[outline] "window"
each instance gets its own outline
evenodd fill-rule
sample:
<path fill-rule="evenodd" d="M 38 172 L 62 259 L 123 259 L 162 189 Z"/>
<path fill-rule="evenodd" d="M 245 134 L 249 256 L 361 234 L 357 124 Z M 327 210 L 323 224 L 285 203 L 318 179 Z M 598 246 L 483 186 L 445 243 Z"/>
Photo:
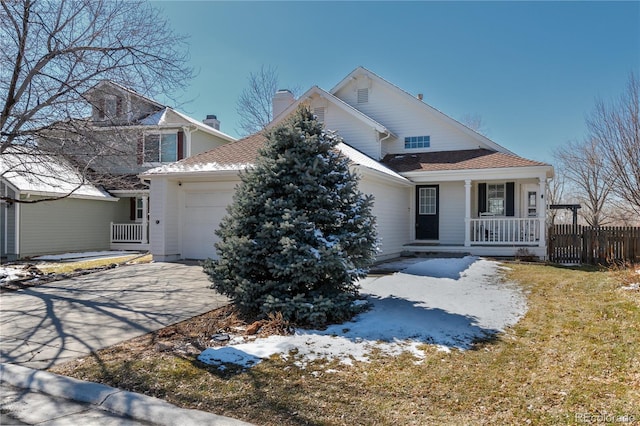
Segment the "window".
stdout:
<path fill-rule="evenodd" d="M 105 110 L 104 112 L 107 118 L 113 118 L 117 116 L 118 114 L 118 99 L 114 97 L 106 97 L 105 100 Z"/>
<path fill-rule="evenodd" d="M 135 217 L 136 221 L 142 221 L 144 213 L 144 208 L 143 199 L 139 197 L 136 198 L 136 202 Z"/>
<path fill-rule="evenodd" d="M 364 103 L 368 103 L 369 88 L 363 88 L 361 89 L 357 89 L 357 103 L 360 104 Z"/>
<path fill-rule="evenodd" d="M 500 183 L 498 184 L 487 184 L 487 206 L 488 212 L 497 215 L 505 215 L 505 196 L 506 192 L 504 183 Z"/>
<path fill-rule="evenodd" d="M 419 215 L 435 215 L 437 211 L 436 191 L 436 187 L 430 187 L 426 188 L 419 188 Z"/>
<path fill-rule="evenodd" d="M 146 134 L 144 137 L 144 162 L 149 163 L 161 163 L 174 162 L 178 160 L 178 140 L 177 133 L 165 133 L 161 134 Z"/>
<path fill-rule="evenodd" d="M 405 140 L 405 149 L 427 148 L 430 147 L 430 136 L 414 136 L 410 137 L 405 137 L 404 142 Z"/>

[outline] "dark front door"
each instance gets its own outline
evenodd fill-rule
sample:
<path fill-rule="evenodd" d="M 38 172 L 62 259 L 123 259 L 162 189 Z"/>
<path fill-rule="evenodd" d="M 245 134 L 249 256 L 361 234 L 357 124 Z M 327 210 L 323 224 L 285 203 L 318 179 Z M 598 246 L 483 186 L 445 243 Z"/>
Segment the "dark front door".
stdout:
<path fill-rule="evenodd" d="M 437 240 L 439 237 L 439 186 L 437 185 L 416 186 L 416 240 Z"/>

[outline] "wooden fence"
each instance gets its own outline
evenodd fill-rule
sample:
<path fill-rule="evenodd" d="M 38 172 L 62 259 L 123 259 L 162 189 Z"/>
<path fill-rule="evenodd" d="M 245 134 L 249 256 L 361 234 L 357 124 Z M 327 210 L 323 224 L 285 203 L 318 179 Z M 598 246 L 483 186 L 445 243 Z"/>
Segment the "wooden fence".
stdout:
<path fill-rule="evenodd" d="M 625 262 L 640 263 L 640 227 L 594 227 L 578 225 L 552 225 L 548 233 L 548 252 L 550 261 L 560 263 L 610 264 L 617 262 Z"/>

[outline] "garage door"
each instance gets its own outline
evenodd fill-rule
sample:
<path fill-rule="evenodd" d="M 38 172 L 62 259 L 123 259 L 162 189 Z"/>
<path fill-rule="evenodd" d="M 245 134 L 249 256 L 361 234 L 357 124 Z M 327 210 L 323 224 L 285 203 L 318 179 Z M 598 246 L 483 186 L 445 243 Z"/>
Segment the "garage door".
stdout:
<path fill-rule="evenodd" d="M 217 258 L 214 245 L 219 239 L 215 234 L 215 231 L 219 226 L 222 219 L 226 214 L 226 208 L 232 201 L 233 191 L 225 190 L 226 191 L 204 192 L 185 192 L 185 202 L 182 214 L 183 221 L 182 228 L 183 232 L 182 239 L 182 257 L 186 259 L 196 259 Z"/>

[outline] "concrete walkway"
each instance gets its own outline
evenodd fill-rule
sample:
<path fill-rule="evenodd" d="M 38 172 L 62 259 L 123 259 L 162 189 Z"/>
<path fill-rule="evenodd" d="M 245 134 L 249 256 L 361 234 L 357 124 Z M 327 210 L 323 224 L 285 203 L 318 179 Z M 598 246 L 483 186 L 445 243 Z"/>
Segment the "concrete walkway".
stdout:
<path fill-rule="evenodd" d="M 0 361 L 41 369 L 46 369 L 69 360 L 209 311 L 227 304 L 227 298 L 208 288 L 209 283 L 200 266 L 177 263 L 150 263 L 126 266 L 12 292 L 3 292 L 0 296 Z"/>
<path fill-rule="evenodd" d="M 209 288 L 209 283 L 200 266 L 177 263 L 152 263 L 126 266 L 12 292 L 2 292 L 0 299 L 0 424 L 37 425 L 243 425 L 248 424 L 233 419 L 195 410 L 185 410 L 158 399 L 97 384 L 36 370 L 45 369 L 222 306 L 228 303 L 227 299 Z"/>

